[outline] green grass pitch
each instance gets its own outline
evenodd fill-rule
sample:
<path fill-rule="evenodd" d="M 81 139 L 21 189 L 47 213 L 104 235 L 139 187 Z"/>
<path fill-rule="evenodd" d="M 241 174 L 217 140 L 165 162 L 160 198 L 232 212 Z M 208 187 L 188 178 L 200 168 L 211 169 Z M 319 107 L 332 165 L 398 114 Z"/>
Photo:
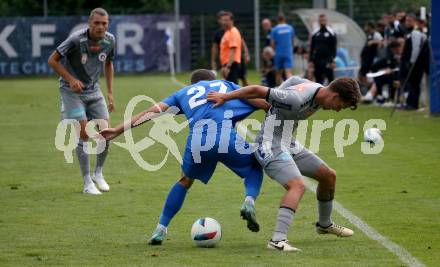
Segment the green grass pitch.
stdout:
<path fill-rule="evenodd" d="M 258 234 L 249 232 L 238 215 L 244 196 L 241 180 L 220 164 L 210 183 L 206 185 L 196 182 L 190 190 L 182 209 L 170 225 L 168 238 L 161 247 L 147 246 L 147 239 L 155 227 L 168 191 L 179 177 L 180 166 L 171 156 L 163 169 L 150 173 L 139 168 L 126 150 L 112 145 L 104 173 L 111 187 L 111 192 L 98 197 L 81 194 L 82 183 L 75 153 L 74 164 L 67 164 L 62 153 L 54 145 L 55 130 L 60 118 L 58 81 L 53 78 L 0 79 L 1 138 L 0 145 L 0 266 L 55 265 L 174 266 L 405 266 L 400 260 L 377 242 L 370 239 L 336 212 L 333 217 L 336 222 L 354 229 L 355 235 L 348 239 L 316 235 L 314 225 L 317 215 L 315 196 L 310 190 L 306 192 L 289 233 L 290 241 L 304 252 L 290 254 L 270 251 L 265 248 L 274 226 L 277 209 L 283 190 L 278 184 L 266 177 L 256 206 L 261 228 Z M 423 113 L 397 111 L 391 119 L 387 108 L 361 106 L 358 110 L 341 112 L 319 111 L 312 119 L 334 119 L 353 118 L 362 123 L 371 118 L 383 118 L 387 123 L 384 151 L 378 155 L 365 155 L 360 152 L 361 132 L 356 143 L 344 149 L 345 157 L 337 158 L 333 148 L 333 130 L 324 130 L 319 155 L 338 172 L 336 198 L 342 205 L 390 240 L 404 248 L 427 266 L 438 266 L 440 259 L 440 118 L 432 118 Z M 140 76 L 116 76 L 115 83 L 116 112 L 111 115 L 113 125 L 122 121 L 124 109 L 130 98 L 136 95 L 147 95 L 159 101 L 179 87 L 170 82 L 168 75 L 144 75 Z M 218 247 L 211 249 L 196 248 L 190 239 L 190 228 L 195 219 L 206 216 L 213 217 L 222 224 L 223 237 Z M 156 144 L 141 154 L 151 162 L 160 162 L 165 148 Z M 182 150 L 186 139 L 185 131 L 173 136 Z M 134 130 L 137 139 L 147 134 L 149 124 Z M 178 79 L 187 82 L 188 73 L 179 75 Z M 261 120 L 263 113 L 259 112 L 251 116 Z M 256 73 L 252 73 L 251 80 L 257 82 Z M 146 107 L 139 104 L 137 110 Z M 120 136 L 116 141 L 124 142 Z"/>

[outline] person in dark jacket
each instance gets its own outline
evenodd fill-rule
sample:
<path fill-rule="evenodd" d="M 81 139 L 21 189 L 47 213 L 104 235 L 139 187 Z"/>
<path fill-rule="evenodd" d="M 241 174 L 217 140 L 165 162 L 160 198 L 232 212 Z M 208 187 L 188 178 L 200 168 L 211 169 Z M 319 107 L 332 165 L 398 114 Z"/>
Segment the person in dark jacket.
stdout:
<path fill-rule="evenodd" d="M 401 62 L 401 81 L 403 84 L 406 80 L 406 85 L 403 89 L 407 91 L 408 95 L 405 108 L 410 109 L 418 109 L 419 103 L 421 81 L 424 73 L 428 73 L 429 69 L 429 47 L 426 35 L 418 29 L 418 23 L 417 19 L 414 15 L 410 14 L 406 16 L 405 22 L 405 26 L 407 30 Z"/>
<path fill-rule="evenodd" d="M 336 56 L 337 39 L 335 32 L 331 28 L 327 26 L 327 19 L 326 15 L 322 14 L 319 17 L 319 21 L 320 27 L 312 33 L 310 49 L 309 63 L 309 67 L 314 69 L 314 73 L 315 79 L 317 83 L 323 83 L 326 77 L 329 83 L 334 80 L 334 69 L 336 65 L 334 60 Z"/>

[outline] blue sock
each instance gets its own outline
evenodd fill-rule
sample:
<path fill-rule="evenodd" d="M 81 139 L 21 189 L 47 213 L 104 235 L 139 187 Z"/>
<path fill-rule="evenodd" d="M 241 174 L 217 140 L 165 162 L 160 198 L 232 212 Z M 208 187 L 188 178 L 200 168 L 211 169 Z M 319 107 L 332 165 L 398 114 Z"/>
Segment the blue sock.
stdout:
<path fill-rule="evenodd" d="M 250 196 L 254 198 L 255 201 L 260 193 L 260 189 L 262 184 L 263 176 L 263 172 L 260 166 L 252 168 L 248 175 L 244 178 L 244 183 L 246 191 L 246 196 Z"/>
<path fill-rule="evenodd" d="M 172 219 L 182 206 L 187 192 L 187 190 L 181 183 L 177 182 L 172 188 L 169 193 L 166 200 L 160 219 L 159 223 L 164 226 L 167 227 Z"/>

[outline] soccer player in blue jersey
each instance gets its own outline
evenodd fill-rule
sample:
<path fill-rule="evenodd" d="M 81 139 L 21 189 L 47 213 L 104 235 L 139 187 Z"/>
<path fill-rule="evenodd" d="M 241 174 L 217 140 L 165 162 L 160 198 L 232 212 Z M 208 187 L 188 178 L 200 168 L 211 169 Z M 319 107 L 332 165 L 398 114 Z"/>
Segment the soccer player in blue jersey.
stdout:
<path fill-rule="evenodd" d="M 294 28 L 290 25 L 286 23 L 286 20 L 283 14 L 278 14 L 278 24 L 272 29 L 271 34 L 271 45 L 275 51 L 274 63 L 277 71 L 277 85 L 281 84 L 283 72 L 287 78 L 286 79 L 292 76 L 293 60 L 293 45 L 295 34 Z"/>
<path fill-rule="evenodd" d="M 140 125 L 139 121 L 146 122 L 159 113 L 163 113 L 171 107 L 177 107 L 180 114 L 184 114 L 188 120 L 190 129 L 183 158 L 182 175 L 178 182 L 171 188 L 165 203 L 158 225 L 149 242 L 152 245 L 161 245 L 167 232 L 167 228 L 170 222 L 180 209 L 184 201 L 187 191 L 196 179 L 206 184 L 212 175 L 219 161 L 244 179 L 246 194 L 245 200 L 240 212 L 243 219 L 247 221 L 247 226 L 250 230 L 255 232 L 259 231 L 259 225 L 256 219 L 256 214 L 254 203 L 259 193 L 263 176 L 261 167 L 255 159 L 251 150 L 241 151 L 235 147 L 249 148 L 249 144 L 239 136 L 234 128 L 236 122 L 246 117 L 258 108 L 268 109 L 270 105 L 264 100 L 255 100 L 247 101 L 237 100 L 228 102 L 220 108 L 213 108 L 213 104 L 205 99 L 208 92 L 215 91 L 226 93 L 235 90 L 240 86 L 227 81 L 217 80 L 211 71 L 202 69 L 193 72 L 191 79 L 192 85 L 182 88 L 156 105 L 149 108 L 133 117 L 131 121 L 123 123 L 114 128 L 105 129 L 99 133 L 108 141 L 121 134 L 125 130 Z M 212 143 L 212 149 L 202 148 L 202 140 L 207 140 L 203 143 Z"/>

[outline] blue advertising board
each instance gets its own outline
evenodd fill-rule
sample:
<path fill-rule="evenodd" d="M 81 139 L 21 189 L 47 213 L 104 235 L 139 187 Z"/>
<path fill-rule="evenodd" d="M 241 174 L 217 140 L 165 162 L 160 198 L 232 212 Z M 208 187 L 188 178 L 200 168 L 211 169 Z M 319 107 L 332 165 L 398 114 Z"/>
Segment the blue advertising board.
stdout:
<path fill-rule="evenodd" d="M 431 47 L 432 59 L 430 71 L 430 84 L 431 88 L 430 92 L 430 110 L 431 114 L 440 114 L 440 1 L 431 1 L 432 5 L 432 9 L 431 34 Z"/>
<path fill-rule="evenodd" d="M 12 76 L 41 75 L 53 74 L 53 70 L 48 66 L 47 61 L 49 56 L 61 42 L 65 40 L 72 32 L 87 27 L 88 17 L 72 16 L 63 17 L 0 17 L 0 77 Z M 110 23 L 109 32 L 115 35 L 116 43 L 114 66 L 117 73 L 139 73 L 151 71 L 168 71 L 170 66 L 166 43 L 167 38 L 165 32 L 168 27 L 173 32 L 176 24 L 172 15 L 142 15 L 128 16 L 116 15 L 110 17 Z M 188 16 L 182 16 L 179 24 L 180 30 L 180 45 L 182 51 L 190 51 L 190 28 Z M 182 70 L 190 70 L 190 53 L 181 53 L 181 60 Z"/>

